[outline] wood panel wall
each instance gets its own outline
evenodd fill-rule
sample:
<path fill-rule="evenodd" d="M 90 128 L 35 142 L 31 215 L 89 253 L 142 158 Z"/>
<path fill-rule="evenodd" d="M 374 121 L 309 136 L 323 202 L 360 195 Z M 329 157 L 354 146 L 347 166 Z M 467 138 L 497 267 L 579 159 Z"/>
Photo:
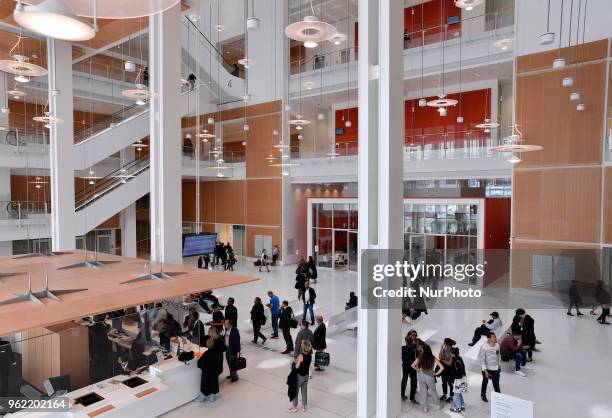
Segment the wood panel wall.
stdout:
<path fill-rule="evenodd" d="M 604 241 L 612 238 L 612 207 L 611 203 L 612 191 L 610 168 L 606 168 L 604 183 L 604 168 L 602 159 L 606 95 L 606 59 L 609 55 L 608 39 L 602 39 L 571 50 L 562 47 L 560 53 L 571 65 L 578 58 L 582 64 L 557 70 L 552 70 L 552 61 L 560 54 L 556 50 L 517 57 L 517 76 L 515 110 L 517 123 L 526 143 L 542 145 L 544 150 L 520 155 L 523 162 L 514 166 L 513 175 L 512 250 L 528 250 L 557 251 L 559 255 L 573 256 L 571 251 L 599 249 L 604 235 Z M 512 259 L 512 287 L 532 288 L 532 251 L 521 257 L 519 251 Z M 587 280 L 587 269 L 596 269 L 596 253 L 585 252 L 587 259 L 591 253 L 593 260 L 576 261 L 576 277 Z M 586 110 L 582 112 L 576 110 L 576 103 L 569 100 L 571 91 L 580 91 Z M 570 75 L 574 77 L 574 88 L 562 88 L 562 79 Z"/>

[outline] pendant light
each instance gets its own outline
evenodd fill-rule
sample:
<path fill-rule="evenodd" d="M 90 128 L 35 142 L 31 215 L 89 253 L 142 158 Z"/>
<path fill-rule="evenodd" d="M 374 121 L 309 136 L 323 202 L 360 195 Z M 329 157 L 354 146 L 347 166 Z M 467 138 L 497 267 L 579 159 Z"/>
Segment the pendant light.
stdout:
<path fill-rule="evenodd" d="M 431 100 L 427 102 L 427 106 L 432 107 L 436 107 L 441 117 L 442 116 L 446 116 L 447 112 L 447 107 L 451 106 L 455 106 L 458 102 L 458 100 L 449 98 L 446 97 L 445 86 L 445 43 L 447 32 L 447 25 L 444 25 L 443 36 L 441 62 L 442 60 L 441 85 L 441 90 L 438 99 Z M 441 9 L 441 16 L 443 12 L 443 6 Z"/>
<path fill-rule="evenodd" d="M 548 0 L 547 15 L 547 21 L 546 32 L 542 33 L 539 37 L 539 41 L 540 45 L 549 45 L 553 43 L 555 39 L 555 33 L 550 31 L 550 0 Z"/>
<path fill-rule="evenodd" d="M 490 117 L 488 115 L 488 108 L 489 90 L 487 90 L 485 98 L 485 112 L 484 121 L 480 123 L 475 125 L 476 128 L 484 129 L 486 133 L 487 132 L 490 132 L 490 129 L 495 129 L 499 127 L 500 125 L 499 123 L 491 121 Z"/>
<path fill-rule="evenodd" d="M 459 40 L 459 110 L 458 115 L 456 118 L 456 124 L 460 124 L 464 123 L 464 119 L 462 115 L 462 39 L 460 35 Z"/>
<path fill-rule="evenodd" d="M 494 43 L 495 47 L 503 51 L 507 50 L 513 45 L 514 41 L 514 37 L 508 37 L 502 36 L 498 38 L 497 30 L 498 26 L 498 12 L 494 12 L 494 35 L 496 39 Z M 505 0 L 502 0 L 501 10 L 501 16 L 502 22 L 504 15 L 503 15 L 505 8 Z"/>
<path fill-rule="evenodd" d="M 346 128 L 352 128 L 352 122 L 350 119 L 350 69 L 349 65 L 350 61 L 350 50 L 347 45 L 346 61 L 347 81 L 347 104 L 345 122 L 344 124 Z M 347 9 L 347 22 L 351 21 L 350 20 L 350 7 L 349 0 L 347 0 L 346 11 Z M 348 44 L 350 46 L 350 38 Z"/>
<path fill-rule="evenodd" d="M 148 86 L 147 86 L 141 82 L 141 76 L 144 80 L 143 69 L 140 67 L 135 79 L 135 88 L 123 90 L 121 93 L 122 96 L 130 98 L 135 100 L 135 104 L 139 106 L 143 106 L 147 104 L 151 99 L 158 96 L 150 90 Z M 139 53 L 141 62 L 143 61 L 142 44 L 142 34 L 139 38 Z M 139 27 L 140 29 L 142 21 L 139 18 Z"/>
<path fill-rule="evenodd" d="M 566 59 L 561 57 L 561 48 L 562 36 L 563 18 L 564 0 L 561 0 L 560 22 L 559 35 L 559 40 L 557 56 L 553 61 L 552 65 L 553 69 L 560 69 L 566 66 Z M 571 19 L 570 22 L 571 25 Z"/>
<path fill-rule="evenodd" d="M 315 12 L 313 7 L 312 0 L 310 0 L 310 7 L 312 15 L 305 16 L 302 20 L 288 25 L 285 29 L 285 33 L 289 38 L 303 43 L 304 47 L 309 48 L 314 48 L 321 42 L 329 40 L 337 33 L 337 29 L 332 25 L 326 22 L 321 21 L 315 16 Z"/>
<path fill-rule="evenodd" d="M 421 3 L 421 97 L 418 103 L 419 107 L 423 107 L 427 106 L 427 101 L 424 95 L 424 42 L 425 38 L 424 21 L 423 7 L 423 3 Z"/>
<path fill-rule="evenodd" d="M 473 10 L 473 8 L 478 6 L 482 4 L 485 0 L 455 0 L 454 2 L 456 7 L 469 11 Z"/>
<path fill-rule="evenodd" d="M 9 52 L 10 60 L 0 60 L 0 71 L 15 75 L 14 80 L 20 83 L 25 83 L 29 82 L 31 77 L 47 76 L 48 72 L 45 68 L 29 62 L 29 58 L 25 53 L 21 40 L 25 38 L 21 34 L 17 36 L 17 40 Z"/>
<path fill-rule="evenodd" d="M 578 24 L 575 49 L 576 51 L 576 56 L 574 66 L 574 71 L 576 79 L 576 85 L 579 80 L 578 67 L 579 63 L 582 70 L 582 62 L 580 59 L 579 37 L 580 31 L 580 14 L 582 6 L 582 0 L 580 0 L 579 6 L 578 19 Z M 585 4 L 583 16 L 583 21 L 582 28 L 583 34 L 582 43 L 583 47 L 585 42 L 586 22 L 586 17 L 588 4 L 588 0 L 585 0 Z M 582 97 L 580 93 L 576 90 L 570 94 L 570 101 L 580 101 Z M 579 102 L 576 106 L 576 110 L 581 112 L 585 110 L 586 106 L 583 102 Z M 584 77 L 579 77 L 582 79 Z"/>
<path fill-rule="evenodd" d="M 20 90 L 19 89 L 16 83 L 13 88 L 13 89 L 7 91 L 7 95 L 11 96 L 14 100 L 19 100 L 27 96 L 27 92 Z"/>
<path fill-rule="evenodd" d="M 14 19 L 19 25 L 29 30 L 52 38 L 75 42 L 78 41 L 86 41 L 93 38 L 97 30 L 97 15 L 95 11 L 97 0 L 93 0 L 94 12 L 93 16 L 94 20 L 93 27 L 76 16 L 74 12 L 67 8 L 61 0 L 45 0 L 36 5 L 25 5 L 19 0 L 16 5 L 13 14 Z"/>
<path fill-rule="evenodd" d="M 568 46 L 567 48 L 569 61 L 571 62 L 571 41 L 572 35 L 571 28 L 572 30 L 573 7 L 573 0 L 571 0 L 570 9 L 570 14 L 569 18 L 570 20 L 569 24 L 568 39 Z M 574 79 L 570 74 L 562 79 L 562 87 L 572 87 L 574 83 Z M 580 21 L 580 12 L 579 10 L 578 19 L 578 25 Z M 579 32 L 579 28 L 578 26 L 577 35 Z"/>
<path fill-rule="evenodd" d="M 257 30 L 261 27 L 260 26 L 261 22 L 259 18 L 255 17 L 254 6 L 254 0 L 252 0 L 251 9 L 251 14 L 247 19 L 246 24 L 246 28 L 248 31 Z M 247 10 L 248 8 L 248 2 L 247 4 Z"/>

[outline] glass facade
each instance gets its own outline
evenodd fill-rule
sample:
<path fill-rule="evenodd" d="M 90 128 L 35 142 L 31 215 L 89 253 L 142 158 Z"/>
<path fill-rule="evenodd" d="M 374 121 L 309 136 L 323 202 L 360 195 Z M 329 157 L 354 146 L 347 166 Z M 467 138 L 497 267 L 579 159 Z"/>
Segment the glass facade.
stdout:
<path fill-rule="evenodd" d="M 473 201 L 458 201 L 453 203 L 421 202 L 404 202 L 404 249 L 416 254 L 440 257 L 442 262 L 453 264 L 462 263 L 475 256 L 478 246 L 479 226 L 481 214 L 480 204 Z M 340 203 L 312 203 L 311 253 L 315 255 L 318 266 L 357 271 L 358 245 L 357 235 L 358 219 L 357 204 L 344 202 Z"/>

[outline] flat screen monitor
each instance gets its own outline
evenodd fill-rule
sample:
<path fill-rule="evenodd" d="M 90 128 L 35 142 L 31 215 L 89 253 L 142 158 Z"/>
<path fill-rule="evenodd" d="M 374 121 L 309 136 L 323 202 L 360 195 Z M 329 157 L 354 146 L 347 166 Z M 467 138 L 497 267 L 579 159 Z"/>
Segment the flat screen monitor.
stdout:
<path fill-rule="evenodd" d="M 206 254 L 213 253 L 215 244 L 217 240 L 217 233 L 209 233 L 207 234 L 185 234 L 183 237 L 183 257 L 196 256 Z"/>
<path fill-rule="evenodd" d="M 344 128 L 336 128 L 335 130 L 335 134 L 338 135 L 344 135 Z"/>

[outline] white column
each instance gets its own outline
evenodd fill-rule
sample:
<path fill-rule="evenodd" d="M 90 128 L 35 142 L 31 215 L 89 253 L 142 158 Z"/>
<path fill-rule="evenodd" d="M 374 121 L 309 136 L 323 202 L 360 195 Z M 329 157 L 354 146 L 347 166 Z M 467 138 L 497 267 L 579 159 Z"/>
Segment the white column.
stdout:
<path fill-rule="evenodd" d="M 121 211 L 121 240 L 122 256 L 127 257 L 137 257 L 136 221 L 136 204 L 134 202 Z"/>
<path fill-rule="evenodd" d="M 7 78 L 7 73 L 3 72 L 0 72 L 0 126 L 8 127 L 9 121 L 9 112 L 4 112 L 1 110 L 8 110 L 8 98 L 7 93 L 8 89 Z"/>
<path fill-rule="evenodd" d="M 401 227 L 403 192 L 402 182 L 403 164 L 403 66 L 402 57 L 403 3 L 395 0 L 360 0 L 359 5 L 360 26 L 359 35 L 359 220 L 360 227 L 359 240 L 360 252 L 364 250 L 397 250 L 403 248 Z M 401 313 L 392 309 L 360 309 L 358 319 L 358 373 L 357 414 L 360 418 L 373 417 L 396 417 L 401 413 L 399 364 L 401 357 Z M 365 302 L 359 278 L 361 304 Z M 363 265 L 360 259 L 359 273 L 361 277 Z"/>
<path fill-rule="evenodd" d="M 181 173 L 180 88 L 181 45 L 180 40 L 181 17 L 179 4 L 160 14 L 150 17 L 149 45 L 150 88 L 154 96 L 150 102 L 150 209 L 151 231 L 151 261 L 181 263 L 182 224 L 181 195 Z"/>
<path fill-rule="evenodd" d="M 73 91 L 72 68 L 72 47 L 70 43 L 48 38 L 47 43 L 49 91 L 49 104 L 50 114 L 62 120 L 61 122 L 53 123 L 50 132 L 50 172 L 51 194 L 51 229 L 52 251 L 69 251 L 75 249 L 75 223 L 74 176 L 72 156 L 74 143 L 73 134 Z"/>
<path fill-rule="evenodd" d="M 0 168 L 0 204 L 6 206 L 7 202 L 11 200 L 10 172 L 10 168 Z M 12 255 L 12 241 L 0 241 L 0 256 Z"/>

